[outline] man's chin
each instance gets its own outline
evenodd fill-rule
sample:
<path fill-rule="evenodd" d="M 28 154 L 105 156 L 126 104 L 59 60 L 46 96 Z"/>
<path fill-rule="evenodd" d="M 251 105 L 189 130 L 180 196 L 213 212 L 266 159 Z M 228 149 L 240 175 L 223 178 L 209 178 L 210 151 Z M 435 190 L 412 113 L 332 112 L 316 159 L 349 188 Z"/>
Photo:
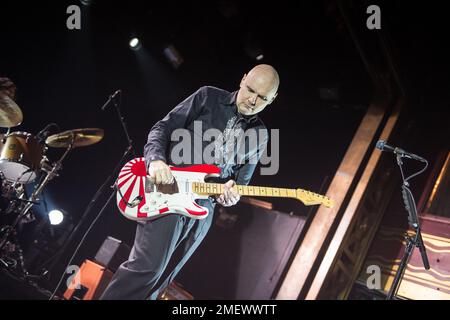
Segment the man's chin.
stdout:
<path fill-rule="evenodd" d="M 244 115 L 248 115 L 246 116 L 253 115 L 253 113 L 254 115 L 253 110 L 252 110 L 244 106 L 243 107 L 239 107 L 238 109 L 239 113 L 243 114 Z"/>

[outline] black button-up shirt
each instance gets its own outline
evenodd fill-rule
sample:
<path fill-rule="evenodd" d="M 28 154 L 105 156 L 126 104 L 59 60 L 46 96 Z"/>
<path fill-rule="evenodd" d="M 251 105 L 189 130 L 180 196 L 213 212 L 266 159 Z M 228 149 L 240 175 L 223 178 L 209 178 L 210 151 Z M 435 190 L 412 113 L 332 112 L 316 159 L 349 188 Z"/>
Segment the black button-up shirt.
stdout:
<path fill-rule="evenodd" d="M 161 160 L 169 164 L 174 164 L 170 156 L 172 150 L 180 141 L 171 141 L 172 132 L 179 128 L 187 129 L 191 137 L 191 163 L 184 163 L 181 165 L 188 165 L 205 163 L 218 165 L 221 169 L 221 177 L 225 179 L 232 178 L 240 185 L 249 183 L 258 161 L 266 147 L 268 139 L 268 133 L 266 127 L 257 115 L 245 116 L 238 112 L 236 104 L 237 91 L 232 93 L 215 87 L 206 86 L 201 88 L 178 105 L 161 120 L 156 123 L 150 131 L 147 143 L 144 148 L 144 156 L 148 167 L 150 161 Z M 202 157 L 204 148 L 212 142 L 203 140 L 203 133 L 211 127 L 223 132 L 225 142 L 227 129 L 242 129 L 244 133 L 249 129 L 254 129 L 257 133 L 257 143 L 249 143 L 247 138 L 242 139 L 236 145 L 236 149 L 231 151 L 236 155 L 226 158 L 231 159 L 217 163 L 206 163 Z M 194 132 L 194 121 L 200 121 L 202 137 L 198 137 L 199 132 Z M 195 133 L 202 143 L 200 145 L 194 143 Z M 236 161 L 237 149 L 243 161 Z M 177 162 L 175 165 L 180 166 Z"/>

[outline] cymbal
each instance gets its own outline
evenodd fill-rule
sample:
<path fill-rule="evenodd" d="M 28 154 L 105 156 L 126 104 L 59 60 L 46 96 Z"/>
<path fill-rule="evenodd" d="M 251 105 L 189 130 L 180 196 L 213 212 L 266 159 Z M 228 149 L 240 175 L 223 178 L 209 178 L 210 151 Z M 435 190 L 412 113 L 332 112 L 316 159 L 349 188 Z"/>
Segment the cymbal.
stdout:
<path fill-rule="evenodd" d="M 49 147 L 60 148 L 68 148 L 73 140 L 73 148 L 78 147 L 86 146 L 94 144 L 98 142 L 103 138 L 104 134 L 103 129 L 95 128 L 84 128 L 82 129 L 76 129 L 70 130 L 49 136 L 45 142 Z"/>
<path fill-rule="evenodd" d="M 23 115 L 21 110 L 19 106 L 8 96 L 4 94 L 0 93 L 0 127 L 9 128 L 17 126 L 21 124 L 23 119 Z"/>

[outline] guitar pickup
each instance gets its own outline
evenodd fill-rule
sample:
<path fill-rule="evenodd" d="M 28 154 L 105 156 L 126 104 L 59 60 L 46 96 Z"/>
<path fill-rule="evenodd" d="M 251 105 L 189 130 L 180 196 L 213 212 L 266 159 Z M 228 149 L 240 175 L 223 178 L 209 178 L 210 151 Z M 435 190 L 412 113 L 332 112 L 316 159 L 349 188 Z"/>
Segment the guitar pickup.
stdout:
<path fill-rule="evenodd" d="M 146 177 L 145 178 L 145 182 L 144 191 L 146 194 L 149 193 L 154 192 L 152 191 L 156 190 L 155 184 L 151 182 L 151 180 L 148 176 Z"/>

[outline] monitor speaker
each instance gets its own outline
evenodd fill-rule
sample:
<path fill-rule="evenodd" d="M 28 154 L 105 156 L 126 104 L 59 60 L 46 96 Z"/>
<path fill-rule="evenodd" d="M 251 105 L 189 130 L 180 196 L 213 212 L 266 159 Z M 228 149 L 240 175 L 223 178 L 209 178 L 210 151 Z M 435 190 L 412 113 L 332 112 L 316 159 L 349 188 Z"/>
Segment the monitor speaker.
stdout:
<path fill-rule="evenodd" d="M 98 251 L 94 257 L 94 261 L 98 264 L 108 269 L 114 273 L 120 265 L 122 263 L 127 260 L 131 250 L 130 246 L 129 246 L 123 242 L 112 237 L 107 237 Z"/>

